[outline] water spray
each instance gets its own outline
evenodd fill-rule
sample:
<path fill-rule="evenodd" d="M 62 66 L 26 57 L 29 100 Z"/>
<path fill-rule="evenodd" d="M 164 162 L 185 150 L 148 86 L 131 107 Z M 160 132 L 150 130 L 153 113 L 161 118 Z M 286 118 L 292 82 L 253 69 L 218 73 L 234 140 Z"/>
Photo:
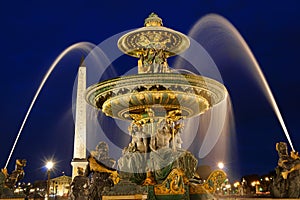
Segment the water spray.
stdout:
<path fill-rule="evenodd" d="M 217 24 L 213 24 L 214 29 L 218 29 L 215 27 L 221 26 L 220 30 L 228 30 L 228 31 L 230 35 L 234 35 L 238 42 L 249 57 L 252 62 L 254 66 L 254 70 L 258 75 L 257 81 L 261 84 L 261 88 L 265 95 L 265 96 L 271 105 L 278 119 L 286 137 L 293 152 L 294 151 L 295 151 L 290 137 L 288 131 L 281 114 L 272 92 L 266 79 L 259 65 L 252 52 L 247 44 L 244 39 L 233 25 L 227 20 L 223 17 L 215 14 L 209 14 L 196 23 L 189 33 L 190 36 L 196 33 L 195 31 L 200 29 L 198 28 L 200 27 L 204 27 L 213 23 Z"/>
<path fill-rule="evenodd" d="M 235 33 L 239 40 L 242 44 L 253 63 L 254 63 L 255 69 L 259 75 L 259 81 L 261 81 L 265 90 L 263 90 L 270 104 L 271 104 L 274 111 L 281 125 L 287 139 L 292 150 L 293 151 L 295 152 L 293 145 L 288 132 L 287 128 L 283 119 L 280 111 L 273 94 L 265 77 L 258 63 L 249 47 L 246 43 L 245 41 L 239 33 L 238 33 L 235 28 L 233 31 Z"/>
<path fill-rule="evenodd" d="M 85 42 L 81 42 L 74 44 L 69 47 L 62 52 L 55 60 L 52 64 L 43 78 L 42 81 L 37 90 L 30 105 L 24 118 L 15 140 L 12 148 L 9 155 L 4 168 L 6 169 L 10 160 L 16 145 L 26 122 L 29 115 L 35 103 L 38 96 L 47 80 L 50 75 L 56 66 L 64 56 L 74 49 L 78 49 L 85 50 L 88 52 L 92 50 L 95 46 L 93 43 Z"/>

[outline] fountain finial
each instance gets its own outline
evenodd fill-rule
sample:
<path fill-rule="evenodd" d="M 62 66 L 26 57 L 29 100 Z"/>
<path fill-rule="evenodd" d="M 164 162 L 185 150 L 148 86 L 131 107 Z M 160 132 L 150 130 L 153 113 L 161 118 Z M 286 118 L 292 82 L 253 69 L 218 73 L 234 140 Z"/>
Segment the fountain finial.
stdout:
<path fill-rule="evenodd" d="M 156 13 L 152 12 L 145 20 L 144 26 L 146 27 L 151 26 L 163 26 L 162 19 L 159 17 L 158 16 Z"/>
<path fill-rule="evenodd" d="M 151 13 L 145 20 L 144 27 L 137 29 L 126 34 L 121 37 L 118 41 L 118 46 L 120 50 L 129 55 L 135 57 L 139 58 L 138 63 L 138 73 L 167 73 L 171 72 L 167 62 L 167 58 L 178 54 L 184 51 L 189 47 L 190 43 L 189 38 L 185 35 L 179 32 L 163 26 L 162 20 L 156 13 Z"/>

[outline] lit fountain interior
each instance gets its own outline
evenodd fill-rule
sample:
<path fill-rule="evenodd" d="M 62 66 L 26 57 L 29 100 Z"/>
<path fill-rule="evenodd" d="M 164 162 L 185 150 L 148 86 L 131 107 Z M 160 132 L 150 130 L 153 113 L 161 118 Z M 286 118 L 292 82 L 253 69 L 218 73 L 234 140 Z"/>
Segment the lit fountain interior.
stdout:
<path fill-rule="evenodd" d="M 204 113 L 221 102 L 226 100 L 228 94 L 224 85 L 213 79 L 193 74 L 178 74 L 168 66 L 167 58 L 184 52 L 190 45 L 189 38 L 183 34 L 163 26 L 162 21 L 157 15 L 151 14 L 145 21 L 145 27 L 136 30 L 123 35 L 118 42 L 119 49 L 126 54 L 138 58 L 138 74 L 120 77 L 104 81 L 89 87 L 86 93 L 87 102 L 110 117 L 128 121 L 130 122 L 129 130 L 132 140 L 124 150 L 122 155 L 118 162 L 118 170 L 120 174 L 121 181 L 104 194 L 109 196 L 120 195 L 119 191 L 126 191 L 131 194 L 147 194 L 149 199 L 154 198 L 167 197 L 171 199 L 181 198 L 188 199 L 198 199 L 200 195 L 213 193 L 219 184 L 223 183 L 227 175 L 221 170 L 214 171 L 208 179 L 208 182 L 204 184 L 197 180 L 196 170 L 197 160 L 192 153 L 182 148 L 181 136 L 184 125 L 184 120 Z"/>

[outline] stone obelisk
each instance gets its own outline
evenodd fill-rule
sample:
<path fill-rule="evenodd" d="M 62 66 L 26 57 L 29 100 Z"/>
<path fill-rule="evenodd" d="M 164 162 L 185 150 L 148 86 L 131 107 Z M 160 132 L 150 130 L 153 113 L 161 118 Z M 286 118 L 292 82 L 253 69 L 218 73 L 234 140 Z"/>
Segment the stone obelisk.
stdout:
<path fill-rule="evenodd" d="M 82 58 L 78 71 L 77 80 L 77 88 L 76 103 L 75 124 L 74 146 L 73 157 L 71 164 L 72 166 L 72 179 L 77 175 L 78 167 L 85 169 L 87 165 L 86 154 L 86 104 L 84 94 L 85 94 L 86 86 L 86 67 L 84 63 L 84 59 Z"/>

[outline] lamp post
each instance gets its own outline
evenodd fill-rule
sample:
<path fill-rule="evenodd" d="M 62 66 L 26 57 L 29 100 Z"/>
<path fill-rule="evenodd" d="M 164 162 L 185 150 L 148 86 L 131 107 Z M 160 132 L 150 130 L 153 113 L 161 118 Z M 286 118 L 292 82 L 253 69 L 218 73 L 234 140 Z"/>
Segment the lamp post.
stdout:
<path fill-rule="evenodd" d="M 46 164 L 47 172 L 47 199 L 49 199 L 50 187 L 50 172 L 54 165 L 52 161 L 48 161 Z"/>

